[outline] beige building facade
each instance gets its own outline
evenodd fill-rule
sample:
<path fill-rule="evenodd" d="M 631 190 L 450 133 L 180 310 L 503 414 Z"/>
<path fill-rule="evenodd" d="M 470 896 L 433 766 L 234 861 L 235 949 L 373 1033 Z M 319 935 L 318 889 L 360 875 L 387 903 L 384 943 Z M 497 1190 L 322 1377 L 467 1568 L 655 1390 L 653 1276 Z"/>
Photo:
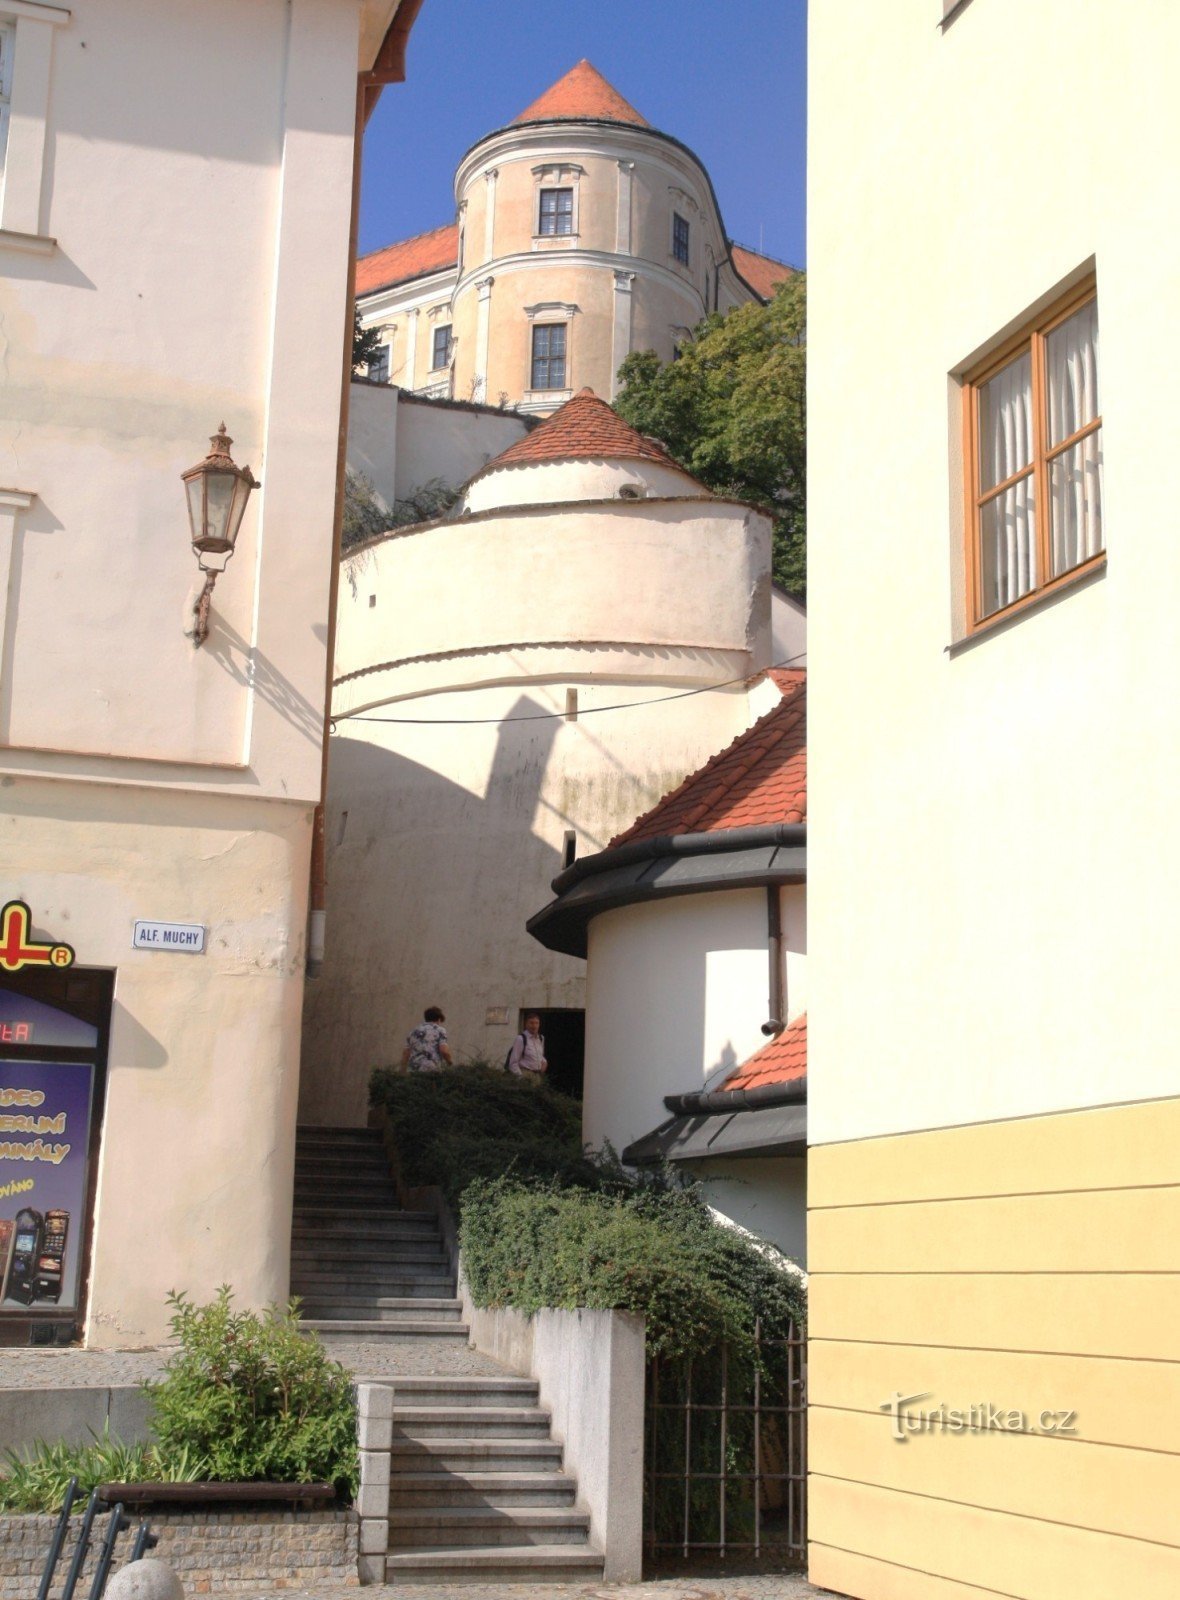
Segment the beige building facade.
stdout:
<path fill-rule="evenodd" d="M 584 386 L 613 399 L 620 363 L 633 350 L 653 349 L 666 361 L 706 313 L 769 296 L 791 268 L 730 243 L 708 173 L 686 145 L 655 129 L 584 60 L 509 124 L 485 137 L 462 157 L 455 175 L 456 222 L 365 256 L 358 264 L 357 291 L 363 324 L 379 330 L 386 350 L 369 374 L 407 389 L 548 414 Z"/>
<path fill-rule="evenodd" d="M 811 12 L 809 393 L 810 659 L 809 1091 L 811 1580 L 863 1600 L 1106 1600 L 1116 1592 L 1157 1600 L 1180 1593 L 1180 1335 L 1180 1090 L 1173 1031 L 1180 859 L 1171 816 L 1180 745 L 1169 704 L 1179 586 L 1168 476 L 1170 365 L 1177 334 L 1176 172 L 1161 156 L 1180 136 L 1173 72 L 1180 42 L 1176 8 L 986 0 L 889 6 L 862 0 Z M 849 433 L 848 395 L 883 396 Z"/>
<path fill-rule="evenodd" d="M 3 792 L 0 984 L 0 1341 L 28 1340 L 30 1322 L 99 1347 L 155 1344 L 166 1331 L 170 1288 L 206 1297 L 224 1281 L 252 1306 L 286 1297 L 311 824 L 320 789 L 352 196 L 359 113 L 379 82 L 395 77 L 413 6 L 386 0 L 208 0 L 75 0 L 68 6 L 0 0 L 4 103 L 0 120 L 0 304 L 5 376 L 0 389 L 0 784 Z M 202 559 L 222 565 L 201 643 L 195 606 L 202 588 L 181 479 L 224 421 L 237 464 L 252 463 L 263 481 L 245 505 L 232 562 L 208 549 Z"/>

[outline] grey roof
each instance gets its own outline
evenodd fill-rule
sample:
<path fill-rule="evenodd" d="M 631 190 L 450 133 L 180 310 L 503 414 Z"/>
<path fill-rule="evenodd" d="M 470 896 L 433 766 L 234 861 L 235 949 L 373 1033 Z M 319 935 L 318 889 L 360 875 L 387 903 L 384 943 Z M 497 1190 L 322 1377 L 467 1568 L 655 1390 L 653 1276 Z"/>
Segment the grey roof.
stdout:
<path fill-rule="evenodd" d="M 672 1116 L 650 1133 L 629 1145 L 622 1153 L 622 1160 L 635 1166 L 666 1160 L 678 1162 L 725 1156 L 736 1158 L 770 1155 L 805 1156 L 807 1147 L 806 1102 L 797 1101 L 750 1110 Z"/>
<path fill-rule="evenodd" d="M 552 882 L 558 896 L 525 924 L 530 934 L 548 948 L 584 958 L 587 953 L 587 928 L 592 918 L 603 911 L 635 902 L 720 889 L 753 887 L 806 880 L 805 826 L 798 823 L 656 837 L 618 845 L 576 862 Z"/>

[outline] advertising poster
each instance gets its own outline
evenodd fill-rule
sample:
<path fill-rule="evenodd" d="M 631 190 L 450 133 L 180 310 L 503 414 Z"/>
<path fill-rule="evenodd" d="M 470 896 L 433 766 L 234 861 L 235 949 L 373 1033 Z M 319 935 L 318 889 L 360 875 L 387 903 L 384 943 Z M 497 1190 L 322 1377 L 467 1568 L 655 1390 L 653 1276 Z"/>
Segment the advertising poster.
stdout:
<path fill-rule="evenodd" d="M 82 1251 L 86 1231 L 87 1157 L 95 1066 L 92 1062 L 0 1061 L 0 1314 L 55 1309 L 72 1312 L 78 1305 Z"/>

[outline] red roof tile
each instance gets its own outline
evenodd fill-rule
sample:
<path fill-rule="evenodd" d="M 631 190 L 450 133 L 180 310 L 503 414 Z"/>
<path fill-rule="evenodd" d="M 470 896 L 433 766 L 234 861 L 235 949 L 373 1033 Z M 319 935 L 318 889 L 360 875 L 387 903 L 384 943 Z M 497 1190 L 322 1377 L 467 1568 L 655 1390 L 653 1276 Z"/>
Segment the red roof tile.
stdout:
<path fill-rule="evenodd" d="M 611 841 L 611 846 L 659 836 L 806 821 L 806 672 L 802 669 L 774 669 L 773 676 L 784 696 L 779 704 L 633 824 Z"/>
<path fill-rule="evenodd" d="M 458 260 L 458 225 L 452 223 L 393 244 L 358 259 L 355 284 L 357 294 L 362 295 L 456 265 Z"/>
<path fill-rule="evenodd" d="M 646 127 L 651 125 L 602 76 L 587 59 L 583 59 L 514 119 L 514 123 L 548 120 L 604 120 Z"/>
<path fill-rule="evenodd" d="M 772 299 L 776 285 L 794 275 L 795 269 L 784 263 L 731 242 L 731 253 L 734 264 L 739 274 L 752 289 L 764 300 Z"/>
<path fill-rule="evenodd" d="M 807 1018 L 805 1013 L 795 1019 L 778 1035 L 734 1071 L 719 1087 L 724 1092 L 784 1083 L 806 1077 L 807 1068 Z"/>
<path fill-rule="evenodd" d="M 627 423 L 587 386 L 581 390 L 522 439 L 517 441 L 475 474 L 476 478 L 502 466 L 582 459 L 647 460 L 674 469 L 690 477 L 661 445 L 641 434 Z"/>

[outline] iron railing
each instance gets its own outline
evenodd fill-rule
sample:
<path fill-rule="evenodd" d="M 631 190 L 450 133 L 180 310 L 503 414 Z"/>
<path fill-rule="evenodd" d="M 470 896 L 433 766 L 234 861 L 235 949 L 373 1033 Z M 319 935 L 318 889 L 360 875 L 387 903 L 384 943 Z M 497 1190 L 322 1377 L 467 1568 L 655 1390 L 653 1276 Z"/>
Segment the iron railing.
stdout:
<path fill-rule="evenodd" d="M 682 1360 L 652 1358 L 647 1375 L 645 1474 L 645 1551 L 651 1560 L 724 1558 L 738 1554 L 787 1562 L 802 1560 L 806 1552 L 806 1340 L 793 1325 L 784 1339 L 765 1339 L 758 1325 L 752 1352 L 721 1344 L 705 1354 Z"/>

